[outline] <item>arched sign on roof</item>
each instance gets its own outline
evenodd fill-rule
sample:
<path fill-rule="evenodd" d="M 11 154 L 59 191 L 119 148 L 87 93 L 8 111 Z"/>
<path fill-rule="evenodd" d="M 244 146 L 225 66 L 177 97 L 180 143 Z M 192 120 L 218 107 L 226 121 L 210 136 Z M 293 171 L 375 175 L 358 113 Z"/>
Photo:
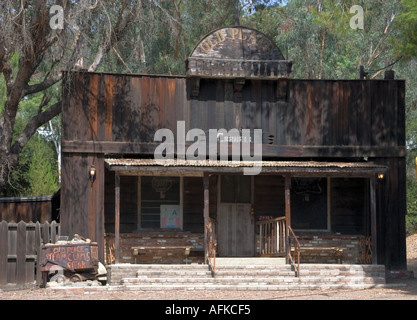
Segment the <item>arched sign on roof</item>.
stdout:
<path fill-rule="evenodd" d="M 264 34 L 256 30 L 240 26 L 234 26 L 230 27 L 226 27 L 215 30 L 203 38 L 199 42 L 195 47 L 187 61 L 187 76 L 209 77 L 224 78 L 277 78 L 288 77 L 291 70 L 292 63 L 286 60 L 279 49 L 273 41 Z"/>

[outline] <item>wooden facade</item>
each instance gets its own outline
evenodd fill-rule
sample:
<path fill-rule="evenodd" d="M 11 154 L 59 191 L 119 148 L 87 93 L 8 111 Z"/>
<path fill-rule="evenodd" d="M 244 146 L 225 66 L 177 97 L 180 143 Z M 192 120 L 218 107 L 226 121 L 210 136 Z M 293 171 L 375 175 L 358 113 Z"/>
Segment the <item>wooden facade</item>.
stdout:
<path fill-rule="evenodd" d="M 405 230 L 405 82 L 401 80 L 320 80 L 290 79 L 289 72 L 291 65 L 263 35 L 248 28 L 232 27 L 217 30 L 202 40 L 188 60 L 189 72 L 184 76 L 68 72 L 65 76 L 63 109 L 61 215 L 62 234 L 80 234 L 99 243 L 100 261 L 104 259 L 105 233 L 141 232 L 144 220 L 141 210 L 149 199 L 143 199 L 147 177 L 175 176 L 179 191 L 178 199 L 171 198 L 170 205 L 180 205 L 181 214 L 180 225 L 170 232 L 204 233 L 209 218 L 217 219 L 219 235 L 231 233 L 226 224 L 241 225 L 237 232 L 256 235 L 255 223 L 260 220 L 286 216 L 295 229 L 312 229 L 322 233 L 372 236 L 374 263 L 384 264 L 390 270 L 406 269 Z M 210 129 L 262 129 L 262 161 L 271 161 L 271 166 L 265 166 L 259 175 L 249 177 L 249 194 L 236 201 L 222 201 L 222 196 L 237 199 L 237 194 L 221 195 L 221 181 L 235 191 L 237 182 L 229 177 L 243 177 L 241 167 L 190 165 L 184 164 L 172 167 L 142 165 L 129 165 L 128 159 L 153 159 L 155 149 L 162 143 L 154 140 L 155 131 L 163 128 L 170 129 L 179 138 L 178 121 L 185 122 L 185 132 L 197 127 L 207 134 Z M 218 239 L 219 252 L 228 255 L 255 255 L 257 245 L 252 238 L 253 247 L 238 253 L 240 237 L 236 234 L 226 240 Z M 308 217 L 296 212 L 305 212 L 314 203 L 323 213 L 322 224 L 313 226 Z M 271 56 L 255 55 L 260 44 L 265 44 L 265 52 L 276 52 Z M 219 217 L 222 206 L 228 206 L 229 217 Z M 93 165 L 96 171 L 95 179 L 90 182 L 89 171 Z M 273 63 L 282 65 L 280 72 L 271 72 Z M 243 46 L 234 51 L 227 47 L 239 43 Z M 263 63 L 265 72 L 254 70 L 255 60 L 260 69 Z M 207 57 L 195 54 L 199 47 Z M 122 159 L 119 165 L 107 159 Z M 379 172 L 384 173 L 384 179 L 376 179 Z M 185 141 L 186 150 L 194 142 Z M 235 67 L 227 61 L 238 62 Z M 209 73 L 206 68 L 219 71 Z M 309 190 L 302 189 L 307 182 Z M 287 199 L 291 199 L 291 205 L 286 205 Z M 246 68 L 241 62 L 249 62 Z"/>

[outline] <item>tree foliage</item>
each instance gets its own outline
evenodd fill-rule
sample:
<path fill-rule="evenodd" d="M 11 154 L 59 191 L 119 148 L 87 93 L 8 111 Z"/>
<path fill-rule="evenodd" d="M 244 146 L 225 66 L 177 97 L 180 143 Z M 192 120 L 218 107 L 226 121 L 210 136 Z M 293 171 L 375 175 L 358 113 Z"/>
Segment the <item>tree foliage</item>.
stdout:
<path fill-rule="evenodd" d="M 24 1 L 0 1 L 0 71 L 2 76 L 0 80 L 1 91 L 5 93 L 1 99 L 0 114 L 0 191 L 2 191 L 9 181 L 10 174 L 19 163 L 21 153 L 39 127 L 47 123 L 61 112 L 61 99 L 54 100 L 53 88 L 61 79 L 63 70 L 85 67 L 85 62 L 89 61 L 88 71 L 96 71 L 108 51 L 115 50 L 115 45 L 122 40 L 130 26 L 140 19 L 139 11 L 142 1 L 131 1 L 125 0 L 121 2 L 96 1 L 92 4 L 89 0 L 78 1 L 64 0 L 55 2 L 46 0 Z M 35 112 L 25 120 L 24 127 L 17 131 L 17 122 L 25 101 L 35 98 L 39 100 Z M 52 29 L 50 23 L 51 19 L 50 8 L 58 3 L 63 10 L 65 20 L 64 29 Z"/>
<path fill-rule="evenodd" d="M 401 30 L 396 38 L 393 39 L 393 41 L 395 48 L 394 52 L 398 55 L 402 56 L 406 60 L 412 59 L 417 57 L 417 6 L 416 1 L 412 0 L 401 0 L 401 10 L 395 23 L 397 28 Z"/>

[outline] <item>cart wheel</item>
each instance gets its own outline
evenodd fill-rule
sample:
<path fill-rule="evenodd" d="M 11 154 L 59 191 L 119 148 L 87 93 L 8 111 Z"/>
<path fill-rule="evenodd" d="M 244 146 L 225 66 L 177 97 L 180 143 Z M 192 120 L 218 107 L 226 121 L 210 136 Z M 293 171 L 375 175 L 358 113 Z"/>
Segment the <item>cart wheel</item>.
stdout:
<path fill-rule="evenodd" d="M 67 278 L 62 274 L 57 274 L 53 275 L 50 279 L 50 281 L 56 281 L 58 283 L 64 283 Z"/>
<path fill-rule="evenodd" d="M 81 275 L 77 274 L 75 274 L 71 276 L 70 279 L 71 282 L 81 282 L 82 280 L 82 279 Z"/>

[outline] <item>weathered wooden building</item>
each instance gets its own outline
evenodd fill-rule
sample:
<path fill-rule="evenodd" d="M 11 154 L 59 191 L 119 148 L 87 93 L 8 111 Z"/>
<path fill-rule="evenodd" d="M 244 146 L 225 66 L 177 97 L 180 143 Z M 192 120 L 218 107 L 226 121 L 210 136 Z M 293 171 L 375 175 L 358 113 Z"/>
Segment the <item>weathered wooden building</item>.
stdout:
<path fill-rule="evenodd" d="M 405 119 L 404 104 L 405 82 L 401 80 L 318 80 L 292 79 L 290 75 L 292 64 L 286 60 L 273 42 L 260 32 L 245 27 L 228 27 L 215 30 L 199 42 L 188 59 L 186 76 L 67 72 L 64 87 L 62 153 L 61 222 L 63 234 L 80 234 L 99 243 L 100 261 L 115 262 L 166 262 L 203 261 L 212 255 L 213 243 L 217 243 L 216 256 L 230 257 L 245 256 L 286 256 L 292 252 L 295 237 L 300 245 L 302 262 L 341 262 L 382 264 L 391 270 L 406 270 L 405 227 Z M 244 144 L 244 130 L 249 129 L 249 146 L 252 153 L 258 152 L 255 131 L 261 129 L 261 159 L 221 159 L 216 156 L 223 133 L 229 133 L 236 128 L 241 138 L 226 138 L 226 150 L 231 154 L 236 143 L 242 148 Z M 176 141 L 155 138 L 158 129 L 169 129 Z M 196 145 L 195 140 L 208 143 L 211 129 L 217 129 L 216 144 Z M 260 174 L 245 175 L 244 169 L 261 167 Z M 195 127 L 199 136 L 187 135 Z M 157 152 L 166 160 L 154 159 Z"/>

